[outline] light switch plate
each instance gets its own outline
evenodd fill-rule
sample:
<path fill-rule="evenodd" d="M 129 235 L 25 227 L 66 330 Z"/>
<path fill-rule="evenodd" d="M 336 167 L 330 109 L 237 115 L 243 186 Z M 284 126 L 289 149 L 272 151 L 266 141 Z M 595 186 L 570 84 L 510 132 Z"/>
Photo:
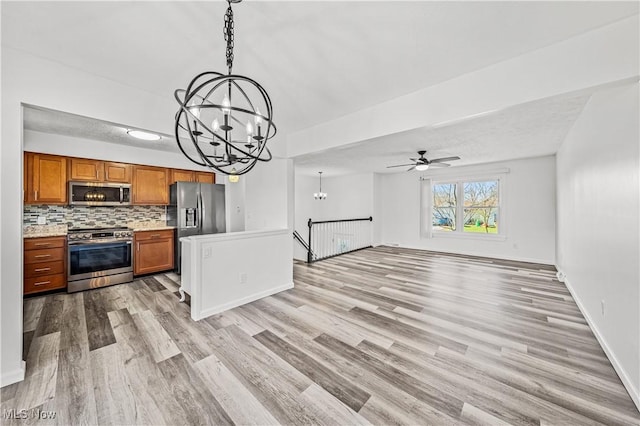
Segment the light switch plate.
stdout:
<path fill-rule="evenodd" d="M 203 253 L 203 258 L 210 258 L 212 255 L 212 249 L 210 248 L 204 248 Z"/>

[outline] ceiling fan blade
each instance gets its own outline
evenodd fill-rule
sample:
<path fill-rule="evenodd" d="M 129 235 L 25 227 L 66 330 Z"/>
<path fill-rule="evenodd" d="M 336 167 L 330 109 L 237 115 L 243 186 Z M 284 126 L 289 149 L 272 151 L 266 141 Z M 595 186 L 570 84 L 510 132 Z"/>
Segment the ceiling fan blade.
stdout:
<path fill-rule="evenodd" d="M 416 168 L 415 165 L 414 166 L 408 169 L 407 172 L 414 170 Z"/>
<path fill-rule="evenodd" d="M 403 167 L 410 166 L 414 166 L 416 165 L 412 163 L 410 164 L 406 164 L 390 166 L 387 166 L 387 168 Z"/>
<path fill-rule="evenodd" d="M 461 158 L 457 156 L 453 156 L 451 157 L 447 157 L 431 160 L 430 163 L 442 163 L 442 162 L 458 160 Z"/>
<path fill-rule="evenodd" d="M 437 167 L 449 167 L 452 165 L 445 163 L 431 163 L 430 166 Z"/>

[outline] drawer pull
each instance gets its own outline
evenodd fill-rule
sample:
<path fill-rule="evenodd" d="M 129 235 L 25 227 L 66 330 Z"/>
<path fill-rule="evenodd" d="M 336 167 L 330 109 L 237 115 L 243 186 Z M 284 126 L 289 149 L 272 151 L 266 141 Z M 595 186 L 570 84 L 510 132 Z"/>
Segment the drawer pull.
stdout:
<path fill-rule="evenodd" d="M 37 268 L 36 267 L 35 272 L 40 272 L 52 270 L 50 269 L 52 268 L 48 267 L 46 268 Z"/>
<path fill-rule="evenodd" d="M 34 286 L 40 286 L 44 285 L 49 284 L 52 282 L 50 281 L 44 281 L 42 282 L 38 282 L 34 283 Z"/>
<path fill-rule="evenodd" d="M 43 258 L 50 257 L 53 255 L 49 254 L 44 254 L 40 255 L 36 255 L 33 257 L 38 258 Z"/>
<path fill-rule="evenodd" d="M 38 246 L 48 246 L 52 244 L 50 243 L 36 243 L 33 245 Z"/>

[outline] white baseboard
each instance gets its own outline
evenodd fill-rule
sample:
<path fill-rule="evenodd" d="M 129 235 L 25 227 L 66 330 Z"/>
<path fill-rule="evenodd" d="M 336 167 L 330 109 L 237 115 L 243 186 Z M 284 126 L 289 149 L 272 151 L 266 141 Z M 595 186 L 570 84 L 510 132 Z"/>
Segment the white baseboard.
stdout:
<path fill-rule="evenodd" d="M 24 380 L 25 376 L 26 366 L 26 362 L 21 360 L 21 366 L 19 369 L 6 373 L 2 374 L 0 378 L 0 386 L 2 387 L 10 385 Z"/>
<path fill-rule="evenodd" d="M 197 321 L 208 317 L 228 310 L 254 301 L 280 292 L 294 287 L 294 283 L 291 282 L 286 284 L 250 295 L 230 302 L 202 310 L 199 314 L 194 314 L 192 311 L 192 318 Z"/>
<path fill-rule="evenodd" d="M 395 243 L 382 243 L 381 245 L 404 248 L 436 252 L 470 256 L 505 260 L 521 262 L 534 263 L 548 265 L 554 265 L 554 261 L 550 259 L 544 259 L 532 258 L 521 256 L 495 255 L 490 253 L 459 250 L 447 250 L 422 247 L 421 246 L 407 245 Z"/>
<path fill-rule="evenodd" d="M 565 277 L 563 281 L 595 336 L 612 365 L 637 408 L 640 412 L 640 392 L 634 386 L 628 375 L 623 367 L 620 363 L 595 324 L 592 320 L 588 312 L 567 278 Z M 556 264 L 556 268 L 559 272 L 560 270 Z"/>

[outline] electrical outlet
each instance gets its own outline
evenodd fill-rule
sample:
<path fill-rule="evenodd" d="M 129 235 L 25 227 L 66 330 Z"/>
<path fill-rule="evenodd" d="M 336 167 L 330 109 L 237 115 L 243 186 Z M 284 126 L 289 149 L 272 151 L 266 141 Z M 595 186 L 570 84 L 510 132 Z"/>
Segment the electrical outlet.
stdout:
<path fill-rule="evenodd" d="M 603 300 L 605 299 L 601 300 L 601 311 L 603 318 L 605 315 L 605 300 Z"/>
<path fill-rule="evenodd" d="M 240 272 L 239 277 L 240 284 L 246 284 L 247 282 L 247 273 L 241 273 Z"/>
<path fill-rule="evenodd" d="M 163 214 L 160 215 L 160 221 L 166 221 L 167 219 L 167 215 L 163 213 Z"/>
<path fill-rule="evenodd" d="M 46 216 L 38 216 L 37 219 L 37 224 L 40 225 L 46 225 L 47 223 L 47 221 Z"/>
<path fill-rule="evenodd" d="M 203 251 L 203 258 L 210 258 L 212 255 L 212 249 L 209 247 L 205 247 Z"/>

